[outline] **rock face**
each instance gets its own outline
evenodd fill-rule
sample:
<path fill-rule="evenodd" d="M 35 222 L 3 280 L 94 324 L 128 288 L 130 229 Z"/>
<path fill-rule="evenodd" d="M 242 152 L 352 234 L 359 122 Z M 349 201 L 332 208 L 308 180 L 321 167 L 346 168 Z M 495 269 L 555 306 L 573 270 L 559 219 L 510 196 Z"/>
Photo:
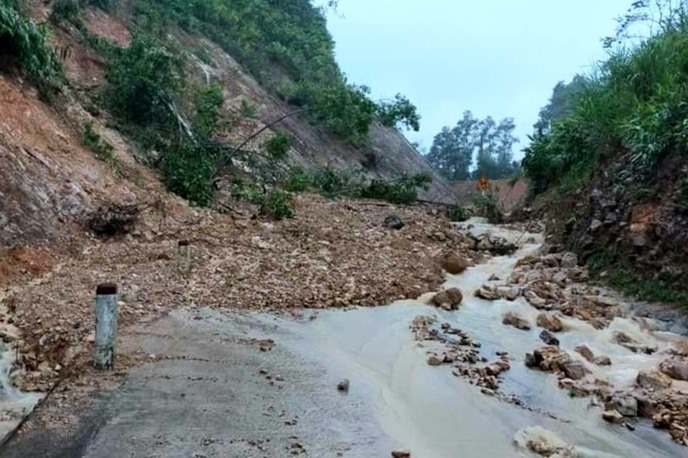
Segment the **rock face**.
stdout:
<path fill-rule="evenodd" d="M 463 294 L 459 289 L 455 288 L 445 290 L 441 291 L 434 296 L 431 300 L 431 304 L 446 310 L 457 310 L 461 304 L 463 300 Z"/>
<path fill-rule="evenodd" d="M 537 325 L 551 332 L 561 332 L 563 329 L 563 325 L 560 319 L 550 314 L 542 313 L 537 318 Z"/>
<path fill-rule="evenodd" d="M 671 359 L 663 362 L 660 366 L 660 371 L 672 379 L 680 381 L 688 381 L 688 363 L 675 359 Z"/>
<path fill-rule="evenodd" d="M 465 259 L 453 253 L 449 253 L 442 258 L 441 263 L 441 267 L 447 272 L 452 275 L 458 275 L 464 272 L 470 265 Z"/>
<path fill-rule="evenodd" d="M 531 329 L 530 323 L 528 321 L 512 312 L 508 312 L 503 319 L 503 324 L 511 326 L 521 330 L 527 331 Z"/>

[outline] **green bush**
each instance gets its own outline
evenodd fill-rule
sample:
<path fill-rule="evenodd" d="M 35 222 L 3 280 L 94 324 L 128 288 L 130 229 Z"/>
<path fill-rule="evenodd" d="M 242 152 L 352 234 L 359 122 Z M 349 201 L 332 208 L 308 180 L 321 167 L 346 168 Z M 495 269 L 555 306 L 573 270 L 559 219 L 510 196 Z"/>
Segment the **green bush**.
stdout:
<path fill-rule="evenodd" d="M 276 221 L 293 218 L 295 215 L 289 194 L 282 190 L 276 188 L 268 191 L 264 196 L 260 205 L 260 214 Z"/>
<path fill-rule="evenodd" d="M 502 210 L 494 193 L 490 192 L 483 192 L 476 195 L 473 203 L 476 209 L 476 214 L 487 219 L 491 224 L 500 224 L 504 222 L 504 215 Z"/>
<path fill-rule="evenodd" d="M 523 162 L 524 171 L 531 180 L 534 192 L 538 193 L 555 186 L 577 188 L 587 183 L 601 162 L 611 157 L 627 157 L 629 165 L 638 176 L 647 176 L 661 160 L 669 155 L 688 155 L 688 149 L 688 80 L 688 25 L 683 5 L 675 18 L 667 23 L 672 25 L 633 48 L 624 48 L 614 53 L 601 67 L 597 74 L 578 80 L 576 90 L 571 96 L 565 116 L 554 122 L 550 130 L 539 132 L 533 137 Z"/>
<path fill-rule="evenodd" d="M 33 20 L 23 17 L 19 11 L 10 4 L 2 3 L 0 7 L 0 69 L 9 70 L 9 66 L 16 65 L 27 73 L 34 83 L 44 92 L 54 90 L 60 82 L 62 75 L 62 70 L 58 57 L 47 41 L 47 33 L 45 27 L 37 25 Z"/>
<path fill-rule="evenodd" d="M 303 192 L 309 189 L 311 185 L 311 177 L 309 173 L 304 169 L 300 167 L 295 167 L 290 169 L 286 178 L 283 183 L 283 187 L 286 191 L 291 192 L 298 193 Z"/>
<path fill-rule="evenodd" d="M 87 122 L 84 126 L 82 138 L 83 145 L 92 150 L 97 158 L 104 161 L 110 161 L 113 159 L 114 147 L 110 144 L 102 139 L 102 138 L 94 129 L 93 122 Z"/>
<path fill-rule="evenodd" d="M 447 208 L 446 214 L 450 221 L 455 222 L 464 222 L 470 218 L 470 212 L 466 208 L 459 205 L 454 205 Z"/>
<path fill-rule="evenodd" d="M 202 88 L 197 95 L 195 103 L 194 132 L 203 139 L 211 139 L 218 129 L 221 113 L 224 102 L 224 94 L 222 88 L 219 84 L 213 83 Z"/>
<path fill-rule="evenodd" d="M 213 198 L 212 182 L 216 174 L 218 161 L 218 151 L 210 145 L 199 146 L 188 143 L 183 143 L 174 146 L 162 156 L 162 166 L 163 180 L 168 190 L 188 200 L 199 207 L 209 206 Z"/>
<path fill-rule="evenodd" d="M 425 188 L 432 182 L 432 177 L 428 174 L 419 174 L 408 177 L 404 177 L 400 179 L 391 181 L 377 180 L 372 180 L 368 185 L 363 187 L 360 192 L 360 196 L 364 198 L 379 199 L 395 204 L 406 205 L 416 202 L 418 198 L 418 189 Z"/>
<path fill-rule="evenodd" d="M 183 84 L 184 73 L 183 62 L 179 56 L 167 49 L 161 41 L 151 35 L 136 35 L 128 47 L 122 50 L 108 62 L 106 77 L 109 84 L 106 97 L 115 114 L 128 122 L 144 127 L 154 125 L 169 125 L 175 123 L 170 106 L 178 96 Z"/>
<path fill-rule="evenodd" d="M 264 147 L 269 159 L 274 162 L 278 162 L 285 159 L 292 145 L 292 138 L 288 133 L 278 131 L 265 143 Z"/>
<path fill-rule="evenodd" d="M 52 3 L 52 8 L 50 16 L 51 20 L 58 23 L 65 22 L 70 22 L 76 24 L 81 24 L 80 12 L 81 12 L 81 0 L 54 0 Z"/>

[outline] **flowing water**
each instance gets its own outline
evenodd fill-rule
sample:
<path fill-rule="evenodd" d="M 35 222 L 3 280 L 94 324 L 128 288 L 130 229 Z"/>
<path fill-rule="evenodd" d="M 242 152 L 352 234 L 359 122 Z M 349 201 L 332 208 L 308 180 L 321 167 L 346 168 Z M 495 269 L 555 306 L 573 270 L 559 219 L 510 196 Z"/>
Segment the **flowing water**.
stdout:
<path fill-rule="evenodd" d="M 526 369 L 524 355 L 542 346 L 535 323 L 538 312 L 524 300 L 488 302 L 474 297 L 472 293 L 493 275 L 506 279 L 519 258 L 538 249 L 539 241 L 536 236 L 495 229 L 474 220 L 471 231 L 479 232 L 499 230 L 501 237 L 531 241 L 513 256 L 494 258 L 458 276 L 449 276 L 447 286 L 460 288 L 466 297 L 459 311 L 449 312 L 430 307 L 418 301 L 402 301 L 387 307 L 320 312 L 315 319 L 302 323 L 271 317 L 261 318 L 276 326 L 280 343 L 306 358 L 323 366 L 337 377 L 351 379 L 351 388 L 373 406 L 383 430 L 401 447 L 411 449 L 415 458 L 521 456 L 524 452 L 517 450 L 513 439 L 516 432 L 531 426 L 541 426 L 561 437 L 565 442 L 576 446 L 580 456 L 661 457 L 688 456 L 686 449 L 672 442 L 667 434 L 654 430 L 649 422 L 640 422 L 635 432 L 603 422 L 600 408 L 590 406 L 590 399 L 572 399 L 558 387 L 556 378 L 550 374 Z M 507 351 L 512 358 L 512 369 L 506 373 L 500 391 L 507 394 L 516 394 L 535 410 L 528 410 L 481 394 L 479 389 L 452 375 L 450 367 L 432 367 L 427 364 L 425 351 L 414 339 L 408 325 L 419 315 L 433 316 L 467 332 L 470 337 L 482 343 L 481 354 L 492 360 L 498 351 Z M 589 346 L 595 354 L 609 356 L 614 364 L 609 367 L 597 367 L 584 362 L 596 377 L 612 382 L 617 387 L 632 386 L 639 370 L 655 368 L 661 361 L 660 353 L 679 337 L 668 333 L 650 333 L 645 323 L 631 319 L 616 319 L 607 330 L 599 331 L 583 321 L 565 318 L 565 332 L 558 335 L 563 349 L 576 359 L 584 359 L 572 350 L 581 343 Z M 622 331 L 642 343 L 658 347 L 659 351 L 653 356 L 636 354 L 612 342 L 614 331 Z M 534 330 L 527 332 L 502 325 L 503 314 L 513 310 L 532 322 Z"/>

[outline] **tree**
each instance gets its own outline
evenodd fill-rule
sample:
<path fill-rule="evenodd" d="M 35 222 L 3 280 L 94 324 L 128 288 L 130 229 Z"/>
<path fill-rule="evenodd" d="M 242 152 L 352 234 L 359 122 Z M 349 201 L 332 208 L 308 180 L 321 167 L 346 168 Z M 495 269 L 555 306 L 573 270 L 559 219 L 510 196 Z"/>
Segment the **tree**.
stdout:
<path fill-rule="evenodd" d="M 454 128 L 444 127 L 440 133 L 436 135 L 428 157 L 429 163 L 442 175 L 447 179 L 456 181 L 465 180 L 470 177 L 470 167 L 472 163 L 473 154 L 475 143 L 476 133 L 479 121 L 475 119 L 470 111 L 466 111 L 461 119 Z"/>
<path fill-rule="evenodd" d="M 488 117 L 482 120 L 476 119 L 470 111 L 466 111 L 461 119 L 453 129 L 446 127 L 435 137 L 434 142 L 428 157 L 428 161 L 437 171 L 448 179 L 457 181 L 483 177 L 494 179 L 504 178 L 512 175 L 515 170 L 513 158 L 513 146 L 518 140 L 513 134 L 515 127 L 514 120 L 510 118 L 503 119 L 498 125 L 492 117 Z M 471 166 L 476 157 L 476 170 L 471 174 Z"/>
<path fill-rule="evenodd" d="M 577 99 L 582 93 L 589 80 L 585 77 L 577 74 L 569 84 L 562 81 L 558 82 L 554 88 L 549 103 L 540 110 L 538 122 L 534 125 L 535 131 L 545 133 L 550 131 L 554 122 L 563 119 L 570 114 Z"/>
<path fill-rule="evenodd" d="M 394 101 L 382 101 L 378 103 L 378 117 L 381 123 L 386 127 L 397 128 L 403 127 L 418 132 L 420 129 L 420 116 L 417 112 L 416 106 L 405 96 L 401 94 L 397 94 Z"/>

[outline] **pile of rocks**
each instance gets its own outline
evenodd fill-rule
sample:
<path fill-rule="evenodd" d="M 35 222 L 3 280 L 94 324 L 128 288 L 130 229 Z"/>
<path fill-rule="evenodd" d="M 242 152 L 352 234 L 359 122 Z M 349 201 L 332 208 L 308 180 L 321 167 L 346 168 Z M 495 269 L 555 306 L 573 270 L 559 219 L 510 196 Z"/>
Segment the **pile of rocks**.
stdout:
<path fill-rule="evenodd" d="M 485 357 L 480 355 L 481 344 L 468 336 L 466 332 L 453 327 L 448 323 L 443 323 L 438 327 L 435 318 L 420 316 L 414 319 L 411 326 L 416 341 L 420 342 L 437 344 L 428 347 L 428 364 L 432 366 L 449 365 L 454 366 L 453 375 L 467 379 L 472 384 L 483 388 L 483 393 L 493 395 L 499 388 L 500 381 L 499 376 L 511 369 L 507 353 L 499 353 L 494 361 L 490 361 Z"/>

